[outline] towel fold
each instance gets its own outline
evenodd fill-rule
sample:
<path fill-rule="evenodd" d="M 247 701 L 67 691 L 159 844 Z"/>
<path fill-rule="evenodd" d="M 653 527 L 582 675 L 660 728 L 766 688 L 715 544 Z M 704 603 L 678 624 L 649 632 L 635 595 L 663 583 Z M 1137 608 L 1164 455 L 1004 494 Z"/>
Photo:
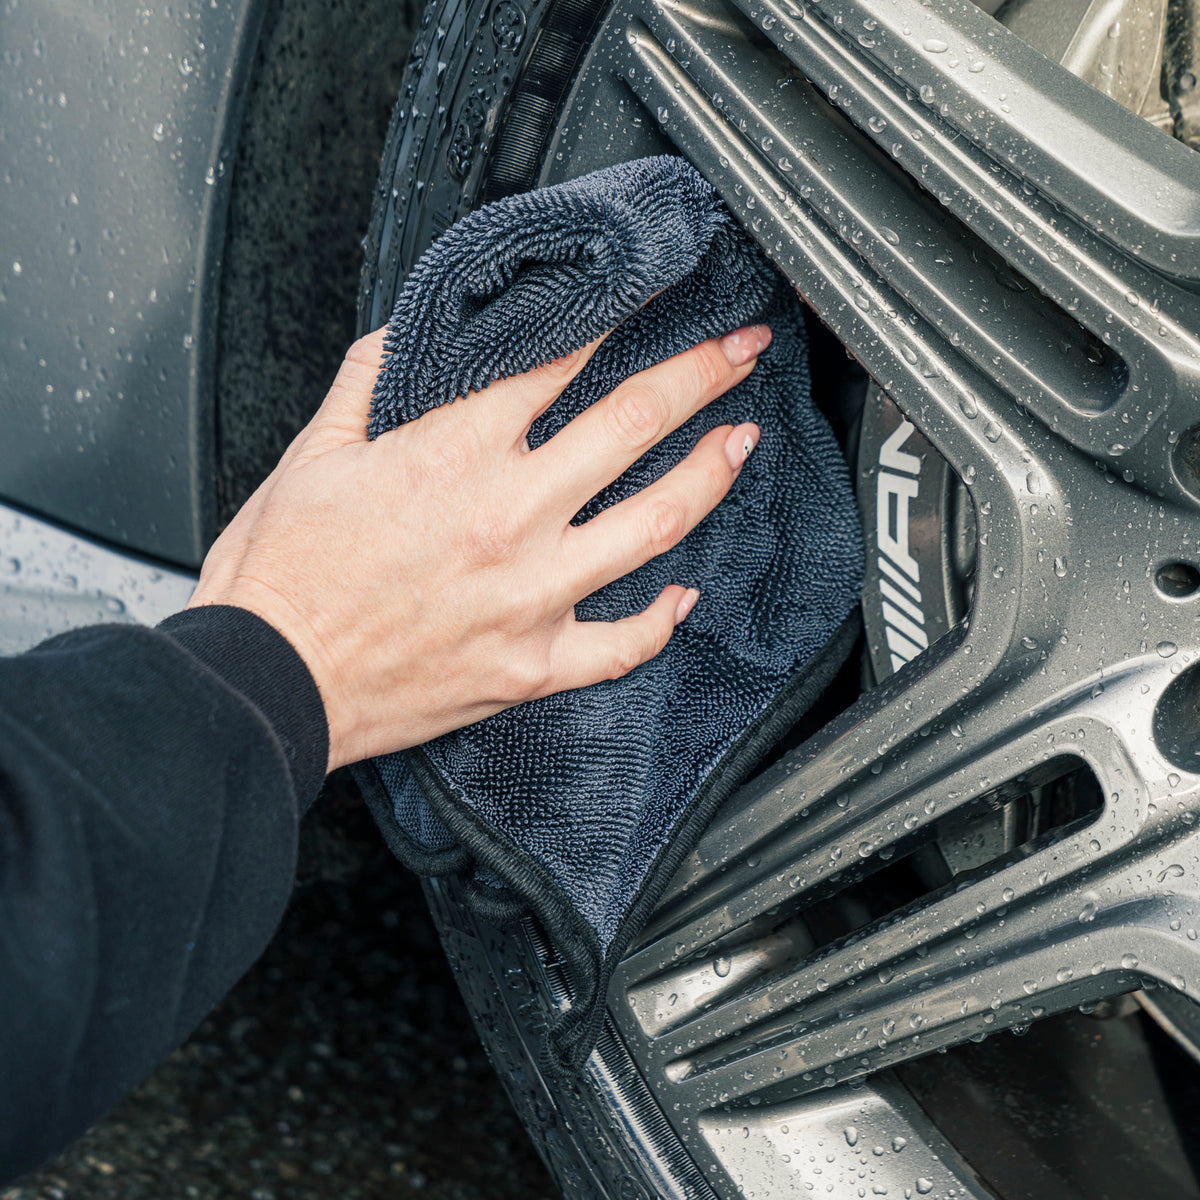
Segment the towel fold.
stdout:
<path fill-rule="evenodd" d="M 548 1031 L 547 1062 L 562 1070 L 578 1069 L 595 1043 L 612 968 L 713 812 L 823 690 L 853 645 L 862 563 L 861 537 L 846 465 L 832 431 L 811 400 L 803 309 L 795 293 L 733 219 L 707 182 L 682 158 L 658 157 L 619 165 L 549 189 L 505 199 L 466 217 L 443 236 L 412 269 L 391 318 L 368 430 L 373 437 L 466 393 L 573 351 L 612 327 L 616 329 L 529 435 L 536 448 L 627 376 L 743 324 L 766 321 L 775 337 L 750 376 L 661 442 L 580 511 L 579 523 L 646 486 L 683 458 L 702 435 L 718 425 L 755 420 L 763 434 L 725 501 L 674 549 L 580 602 L 580 620 L 613 620 L 644 609 L 671 581 L 700 588 L 701 600 L 662 653 L 624 678 L 521 705 L 415 749 L 362 765 L 359 778 L 393 850 L 418 871 L 467 873 L 471 900 L 493 919 L 526 912 L 539 919 L 571 977 L 573 1003 Z"/>

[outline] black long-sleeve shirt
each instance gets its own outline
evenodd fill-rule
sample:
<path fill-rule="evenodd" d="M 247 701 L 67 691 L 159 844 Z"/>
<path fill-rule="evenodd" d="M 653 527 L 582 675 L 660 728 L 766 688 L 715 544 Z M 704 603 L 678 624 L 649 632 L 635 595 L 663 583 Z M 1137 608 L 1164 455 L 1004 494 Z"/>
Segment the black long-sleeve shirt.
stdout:
<path fill-rule="evenodd" d="M 327 760 L 328 732 L 320 695 L 300 656 L 273 627 L 240 608 L 210 607 L 179 613 L 154 630 L 130 626 L 96 627 L 61 635 L 18 657 L 0 659 L 0 1183 L 49 1157 L 82 1132 L 183 1040 L 265 948 L 285 908 L 293 882 L 299 819 L 320 788 Z"/>

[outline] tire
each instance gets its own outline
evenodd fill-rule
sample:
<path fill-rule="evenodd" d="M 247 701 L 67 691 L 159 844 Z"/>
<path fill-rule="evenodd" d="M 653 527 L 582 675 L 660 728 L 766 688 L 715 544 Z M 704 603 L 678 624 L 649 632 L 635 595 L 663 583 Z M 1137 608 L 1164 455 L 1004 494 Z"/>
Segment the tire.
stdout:
<path fill-rule="evenodd" d="M 417 33 L 383 153 L 377 198 L 365 242 L 364 268 L 359 299 L 359 334 L 383 325 L 394 303 L 397 285 L 432 241 L 477 204 L 531 187 L 552 116 L 558 112 L 602 10 L 588 0 L 432 0 Z M 536 74 L 525 70 L 533 44 L 539 44 Z"/>
<path fill-rule="evenodd" d="M 587 3 L 551 6 L 540 0 L 436 0 L 427 9 L 415 41 L 383 153 L 378 191 L 364 247 L 364 265 L 359 304 L 359 336 L 384 323 L 403 279 L 433 240 L 478 204 L 531 187 L 547 118 L 557 112 L 601 11 Z M 426 897 L 448 958 L 489 1058 L 540 1155 L 564 1195 L 574 1200 L 631 1199 L 655 1195 L 640 1160 L 644 1149 L 631 1150 L 611 1124 L 611 1114 L 582 1090 L 551 1086 L 540 1070 L 540 1037 L 565 985 L 544 970 L 545 947 L 530 923 L 515 927 L 481 926 L 462 896 L 461 884 L 453 878 L 425 881 Z M 532 82 L 520 77 L 531 46 L 544 28 L 558 48 L 558 62 Z M 506 117 L 506 141 L 497 147 L 495 132 Z"/>
<path fill-rule="evenodd" d="M 827 0 L 809 12 L 779 0 L 743 16 L 710 0 L 668 17 L 698 46 L 729 36 L 739 53 L 690 64 L 656 25 L 654 5 L 598 7 L 581 0 L 433 0 L 417 38 L 385 147 L 360 289 L 359 333 L 383 324 L 405 275 L 436 236 L 480 203 L 642 153 L 684 152 L 704 170 L 837 336 L 883 385 L 867 395 L 848 361 L 824 379 L 826 409 L 848 420 L 865 524 L 939 583 L 937 597 L 909 586 L 907 620 L 883 564 L 868 577 L 863 697 L 830 695 L 827 716 L 855 703 L 738 796 L 764 830 L 754 851 L 719 860 L 723 819 L 682 871 L 610 991 L 610 1019 L 579 1083 L 550 1085 L 538 1070 L 542 1029 L 570 992 L 534 922 L 492 926 L 475 915 L 453 877 L 426 882 L 428 903 L 482 1040 L 521 1118 L 565 1196 L 608 1198 L 825 1194 L 1032 1197 L 1194 1196 L 1198 1131 L 1185 1113 L 1199 1092 L 1186 1055 L 1200 981 L 1182 896 L 1200 895 L 1189 822 L 1142 839 L 1169 800 L 1183 813 L 1200 807 L 1192 716 L 1200 707 L 1194 603 L 1200 594 L 1200 434 L 1187 383 L 1200 347 L 1186 300 L 1200 275 L 1200 252 L 1186 222 L 1167 229 L 1123 182 L 1089 170 L 1054 126 L 1074 112 L 1129 170 L 1154 171 L 1200 198 L 1200 169 L 1182 149 L 1106 103 L 976 12 L 900 3 L 916 32 L 886 42 L 871 14 L 854 40 L 838 35 L 856 0 Z M 696 934 L 684 961 L 765 981 L 727 1001 L 766 1038 L 748 1048 L 705 1026 L 750 1082 L 731 1096 L 716 1089 L 734 1077 L 718 1055 L 694 1071 L 669 1015 L 645 1016 L 683 971 L 659 944 Z M 857 846 L 861 862 L 846 870 L 819 863 L 820 890 L 797 876 L 766 911 L 737 908 L 820 804 L 832 814 L 819 853 Z M 1025 205 L 1084 275 L 1137 281 L 1137 289 L 1071 298 L 1052 248 L 1043 258 L 1004 205 Z M 1008 72 L 1034 99 L 1015 117 L 971 108 L 973 84 Z M 877 59 L 887 45 L 906 85 L 837 82 Z M 766 1047 L 814 1064 L 774 1085 L 755 1074 Z M 855 223 L 852 201 L 879 193 L 898 206 L 896 220 Z M 886 495 L 912 495 L 913 538 L 899 549 Z M 1037 690 L 1069 639 L 1076 654 L 1057 700 Z M 771 1010 L 771 971 L 795 980 L 805 1000 Z M 1101 444 L 1094 429 L 1125 416 L 1151 431 Z M 1036 4 L 1009 4 L 1011 23 L 1038 38 Z M 704 903 L 739 935 L 701 939 Z M 687 1019 L 699 1030 L 724 993 L 719 984 Z M 1159 315 L 1172 352 L 1160 358 L 1144 326 Z M 1109 550 L 1119 536 L 1142 567 L 1136 580 Z M 1106 679 L 1127 679 L 1139 699 L 1106 700 Z M 802 104 L 809 139 L 789 131 L 787 103 Z M 1166 398 L 1148 424 L 1138 394 L 1147 386 Z M 720 64 L 732 98 L 723 102 L 704 70 Z M 792 172 L 807 154 L 816 187 L 793 186 Z M 816 209 L 823 171 L 843 197 Z M 1099 590 L 1125 570 L 1125 591 L 1101 604 Z M 638 29 L 663 53 L 636 58 Z M 725 150 L 763 113 L 755 140 Z M 1055 748 L 1033 755 L 1033 728 Z M 1061 1134 L 1088 1123 L 1111 1133 Z"/>

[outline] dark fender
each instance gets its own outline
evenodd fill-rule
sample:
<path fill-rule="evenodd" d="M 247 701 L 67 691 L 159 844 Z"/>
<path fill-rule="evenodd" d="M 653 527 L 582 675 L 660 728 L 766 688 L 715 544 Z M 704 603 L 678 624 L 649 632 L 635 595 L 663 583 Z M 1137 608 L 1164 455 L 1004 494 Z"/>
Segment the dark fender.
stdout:
<path fill-rule="evenodd" d="M 66 6 L 37 1 L 9 7 L 0 29 L 0 497 L 111 542 L 183 565 L 197 565 L 215 530 L 213 372 L 217 293 L 231 170 L 246 84 L 267 0 L 182 0 L 172 5 L 146 5 L 133 0 L 95 0 Z"/>

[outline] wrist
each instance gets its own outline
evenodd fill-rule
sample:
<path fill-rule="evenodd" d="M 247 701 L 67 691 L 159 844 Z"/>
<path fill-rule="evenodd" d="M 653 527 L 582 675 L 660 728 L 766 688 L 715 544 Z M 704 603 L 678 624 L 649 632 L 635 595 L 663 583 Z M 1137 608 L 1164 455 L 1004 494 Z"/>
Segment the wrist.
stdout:
<path fill-rule="evenodd" d="M 331 738 L 327 711 L 316 680 L 306 660 L 289 638 L 271 620 L 247 607 L 209 601 L 192 601 L 187 608 L 157 626 L 254 707 L 271 727 L 287 762 L 301 810 L 313 800 L 329 767 Z"/>

